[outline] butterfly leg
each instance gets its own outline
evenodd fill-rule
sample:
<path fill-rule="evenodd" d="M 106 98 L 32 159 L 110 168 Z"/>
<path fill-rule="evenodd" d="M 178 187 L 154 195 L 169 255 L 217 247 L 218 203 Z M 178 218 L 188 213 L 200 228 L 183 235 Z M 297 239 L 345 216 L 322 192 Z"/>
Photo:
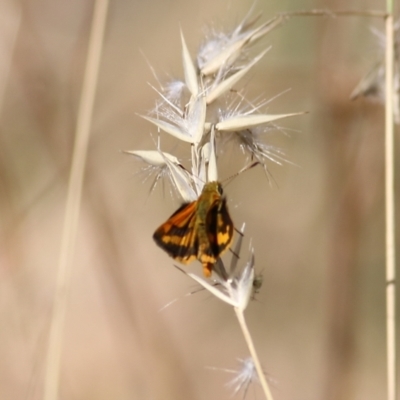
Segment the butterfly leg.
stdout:
<path fill-rule="evenodd" d="M 203 272 L 204 276 L 208 278 L 212 275 L 213 266 L 215 264 L 207 262 L 203 262 Z"/>

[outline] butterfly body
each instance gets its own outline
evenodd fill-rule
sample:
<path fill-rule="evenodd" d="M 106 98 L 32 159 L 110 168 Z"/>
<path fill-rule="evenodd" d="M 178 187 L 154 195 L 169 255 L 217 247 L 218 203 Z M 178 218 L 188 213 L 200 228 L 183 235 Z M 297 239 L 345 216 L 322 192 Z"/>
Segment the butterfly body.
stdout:
<path fill-rule="evenodd" d="M 227 210 L 226 200 L 222 195 L 222 186 L 217 182 L 210 182 L 205 184 L 202 193 L 196 201 L 182 205 L 169 219 L 156 230 L 153 236 L 155 242 L 171 256 L 176 260 L 184 264 L 188 264 L 196 259 L 202 263 L 204 275 L 211 276 L 212 267 L 224 251 L 230 247 L 233 237 L 233 223 Z"/>

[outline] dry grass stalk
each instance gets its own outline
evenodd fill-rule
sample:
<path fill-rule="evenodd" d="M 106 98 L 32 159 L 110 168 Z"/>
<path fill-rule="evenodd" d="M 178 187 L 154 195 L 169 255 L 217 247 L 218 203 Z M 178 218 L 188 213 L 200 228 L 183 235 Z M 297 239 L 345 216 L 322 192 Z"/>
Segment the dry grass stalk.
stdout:
<path fill-rule="evenodd" d="M 73 258 L 77 232 L 84 175 L 96 88 L 108 7 L 108 0 L 96 0 L 88 50 L 88 54 L 78 114 L 75 140 L 69 181 L 61 247 L 59 259 L 57 279 L 50 328 L 44 385 L 44 400 L 54 400 L 58 398 L 60 370 L 65 316 L 67 309 Z"/>
<path fill-rule="evenodd" d="M 386 96 L 385 103 L 385 189 L 386 223 L 386 318 L 387 340 L 387 396 L 388 400 L 396 400 L 396 320 L 395 305 L 396 299 L 395 286 L 396 270 L 395 239 L 395 227 L 394 168 L 395 164 L 394 153 L 394 116 L 393 112 L 394 64 L 394 28 L 392 11 L 394 7 L 388 1 L 388 15 L 386 19 L 386 76 L 385 82 L 386 88 L 385 92 Z"/>

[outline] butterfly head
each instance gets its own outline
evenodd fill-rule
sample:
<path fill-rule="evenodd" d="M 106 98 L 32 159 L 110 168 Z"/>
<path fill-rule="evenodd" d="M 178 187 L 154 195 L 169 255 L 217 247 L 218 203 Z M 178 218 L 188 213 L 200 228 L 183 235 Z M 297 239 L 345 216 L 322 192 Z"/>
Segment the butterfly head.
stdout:
<path fill-rule="evenodd" d="M 217 194 L 220 196 L 224 195 L 223 194 L 223 190 L 222 186 L 219 182 L 215 181 L 211 182 L 207 182 L 204 186 L 202 192 L 204 194 L 208 194 L 206 193 L 213 194 Z"/>

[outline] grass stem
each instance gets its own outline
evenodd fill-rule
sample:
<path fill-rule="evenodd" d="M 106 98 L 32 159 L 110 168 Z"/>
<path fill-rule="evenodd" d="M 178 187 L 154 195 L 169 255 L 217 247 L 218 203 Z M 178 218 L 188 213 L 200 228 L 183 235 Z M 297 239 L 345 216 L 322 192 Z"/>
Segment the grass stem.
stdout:
<path fill-rule="evenodd" d="M 385 197 L 386 239 L 386 311 L 387 357 L 387 400 L 396 400 L 396 329 L 395 306 L 396 297 L 395 288 L 395 270 L 396 266 L 395 259 L 395 216 L 394 181 L 394 127 L 393 116 L 394 60 L 394 35 L 393 18 L 389 8 L 389 13 L 386 19 L 386 74 L 385 91 L 386 95 L 385 106 Z M 390 1 L 387 6 L 390 7 Z"/>
<path fill-rule="evenodd" d="M 264 392 L 265 396 L 267 400 L 273 400 L 272 394 L 268 385 L 257 354 L 251 335 L 246 323 L 243 311 L 238 308 L 234 308 L 238 320 L 243 333 L 244 337 L 249 349 L 250 354 L 253 360 L 258 376 L 261 386 Z"/>
<path fill-rule="evenodd" d="M 58 272 L 50 326 L 44 382 L 44 400 L 54 400 L 58 399 L 61 358 L 63 339 L 64 324 L 70 286 L 72 265 L 78 225 L 84 175 L 96 88 L 108 6 L 108 0 L 95 0 L 93 19 L 89 42 L 87 59 L 78 113 L 74 147 L 73 151 L 64 219 L 58 268 Z"/>

